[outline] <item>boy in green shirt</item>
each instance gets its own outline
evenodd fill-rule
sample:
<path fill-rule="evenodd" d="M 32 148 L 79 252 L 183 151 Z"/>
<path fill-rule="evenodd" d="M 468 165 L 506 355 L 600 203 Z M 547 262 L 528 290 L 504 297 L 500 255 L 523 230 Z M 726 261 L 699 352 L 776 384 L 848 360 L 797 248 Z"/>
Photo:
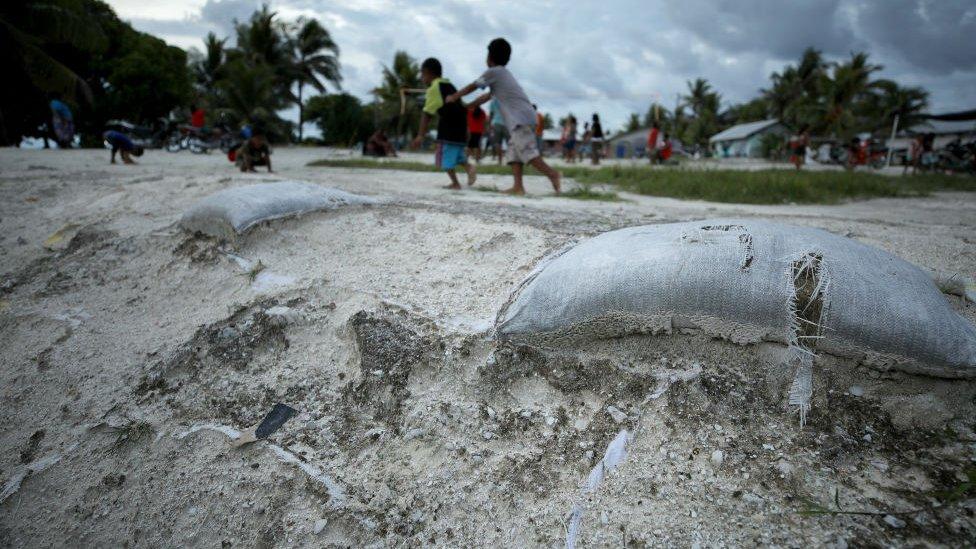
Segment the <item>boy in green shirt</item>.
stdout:
<path fill-rule="evenodd" d="M 421 79 L 428 87 L 418 132 L 412 143 L 413 148 L 418 148 L 427 132 L 432 117 L 436 115 L 438 119 L 437 134 L 437 147 L 435 153 L 435 165 L 447 172 L 452 183 L 445 188 L 456 190 L 461 189 L 455 169 L 459 164 L 464 168 L 468 176 L 467 182 L 469 186 L 474 184 L 476 178 L 475 167 L 467 161 L 465 150 L 467 139 L 467 109 L 459 102 L 445 103 L 444 98 L 456 92 L 456 88 L 446 79 L 442 77 L 442 66 L 436 58 L 428 58 L 421 64 Z"/>

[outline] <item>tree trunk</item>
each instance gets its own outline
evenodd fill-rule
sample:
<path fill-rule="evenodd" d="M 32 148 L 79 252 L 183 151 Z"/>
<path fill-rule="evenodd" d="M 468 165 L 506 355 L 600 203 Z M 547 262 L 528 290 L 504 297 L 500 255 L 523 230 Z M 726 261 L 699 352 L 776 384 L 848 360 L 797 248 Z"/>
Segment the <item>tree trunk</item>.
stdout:
<path fill-rule="evenodd" d="M 299 81 L 298 86 L 298 98 L 299 116 L 298 139 L 300 145 L 303 139 L 303 125 L 304 121 L 303 112 L 304 107 L 303 106 L 302 96 L 303 88 L 302 83 L 303 82 Z"/>

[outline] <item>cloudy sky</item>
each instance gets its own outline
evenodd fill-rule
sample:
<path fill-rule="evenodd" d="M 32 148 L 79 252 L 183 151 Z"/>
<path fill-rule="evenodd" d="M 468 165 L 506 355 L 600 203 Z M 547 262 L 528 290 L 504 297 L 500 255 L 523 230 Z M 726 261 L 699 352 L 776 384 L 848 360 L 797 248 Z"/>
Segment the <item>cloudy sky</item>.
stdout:
<path fill-rule="evenodd" d="M 831 60 L 846 57 L 853 51 L 868 51 L 873 61 L 885 65 L 881 75 L 905 85 L 922 85 L 930 91 L 933 112 L 976 108 L 976 3 L 969 0 L 612 0 L 577 2 L 550 1 L 362 0 L 274 0 L 271 7 L 283 18 L 316 17 L 331 31 L 340 48 L 345 90 L 366 100 L 370 89 L 378 84 L 382 65 L 391 62 L 395 50 L 402 49 L 419 58 L 436 55 L 443 63 L 446 75 L 457 83 L 467 83 L 484 70 L 485 47 L 492 37 L 504 36 L 514 45 L 511 69 L 540 109 L 557 117 L 571 111 L 579 116 L 599 111 L 609 128 L 620 128 L 630 112 L 644 112 L 653 99 L 671 107 L 686 88 L 686 80 L 704 76 L 721 92 L 724 106 L 752 98 L 767 84 L 770 73 L 797 59 L 806 46 L 817 47 Z M 158 35 L 175 46 L 199 48 L 207 31 L 230 37 L 234 19 L 245 20 L 260 2 L 251 0 L 108 0 L 120 16 L 138 29 Z"/>

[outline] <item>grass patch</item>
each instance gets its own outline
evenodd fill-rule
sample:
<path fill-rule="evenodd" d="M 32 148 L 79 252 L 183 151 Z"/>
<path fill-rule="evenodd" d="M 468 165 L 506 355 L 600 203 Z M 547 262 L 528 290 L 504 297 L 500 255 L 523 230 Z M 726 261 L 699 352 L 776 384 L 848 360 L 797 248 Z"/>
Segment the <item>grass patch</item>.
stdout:
<path fill-rule="evenodd" d="M 561 194 L 562 197 L 582 200 L 597 201 L 618 202 L 623 200 L 616 192 L 610 191 L 603 191 L 595 190 L 589 185 L 585 184 L 566 191 Z"/>
<path fill-rule="evenodd" d="M 938 174 L 907 176 L 890 176 L 867 172 L 827 171 L 796 171 L 785 169 L 775 169 L 755 171 L 690 169 L 654 169 L 644 166 L 606 166 L 592 169 L 578 166 L 565 166 L 560 169 L 564 176 L 583 184 L 584 189 L 571 191 L 580 194 L 576 198 L 596 200 L 620 200 L 607 196 L 614 193 L 605 193 L 601 199 L 592 196 L 595 191 L 585 190 L 589 184 L 616 185 L 619 189 L 637 194 L 730 203 L 763 204 L 801 203 L 806 204 L 832 204 L 850 200 L 883 197 L 922 197 L 936 191 L 976 191 L 976 177 Z M 367 159 L 323 160 L 311 162 L 310 166 L 381 169 L 432 172 L 441 171 L 432 165 L 407 161 L 378 161 Z M 506 175 L 511 173 L 510 167 L 485 164 L 478 167 L 478 173 Z M 532 168 L 526 168 L 526 175 L 539 175 Z"/>

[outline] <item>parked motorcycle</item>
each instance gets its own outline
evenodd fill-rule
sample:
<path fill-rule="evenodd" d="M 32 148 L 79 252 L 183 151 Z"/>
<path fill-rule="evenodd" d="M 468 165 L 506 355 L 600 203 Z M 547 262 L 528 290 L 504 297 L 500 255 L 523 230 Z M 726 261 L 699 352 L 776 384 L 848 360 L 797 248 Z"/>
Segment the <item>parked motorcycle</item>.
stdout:
<path fill-rule="evenodd" d="M 976 141 L 964 143 L 959 139 L 955 139 L 938 152 L 938 156 L 936 162 L 936 168 L 941 171 L 953 173 L 966 173 L 976 175 Z"/>
<path fill-rule="evenodd" d="M 188 125 L 180 125 L 169 136 L 166 141 L 166 150 L 174 153 L 186 150 L 196 154 L 208 153 L 214 149 L 219 149 L 226 154 L 232 149 L 237 139 L 234 133 L 225 124 L 220 124 L 211 128 L 203 129 Z"/>

